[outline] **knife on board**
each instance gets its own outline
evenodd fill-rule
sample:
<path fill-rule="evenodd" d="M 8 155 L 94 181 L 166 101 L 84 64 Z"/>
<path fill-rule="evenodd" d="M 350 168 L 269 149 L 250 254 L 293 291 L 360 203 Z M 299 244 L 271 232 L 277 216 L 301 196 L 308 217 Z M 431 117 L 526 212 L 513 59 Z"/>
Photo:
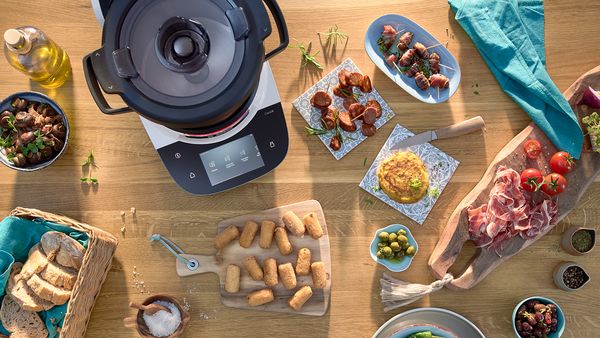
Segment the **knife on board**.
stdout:
<path fill-rule="evenodd" d="M 396 144 L 391 147 L 392 151 L 407 149 L 411 146 L 427 143 L 435 140 L 451 138 L 464 135 L 481 130 L 485 129 L 485 123 L 481 115 L 468 120 L 443 128 L 433 131 L 427 131 L 405 139 Z"/>

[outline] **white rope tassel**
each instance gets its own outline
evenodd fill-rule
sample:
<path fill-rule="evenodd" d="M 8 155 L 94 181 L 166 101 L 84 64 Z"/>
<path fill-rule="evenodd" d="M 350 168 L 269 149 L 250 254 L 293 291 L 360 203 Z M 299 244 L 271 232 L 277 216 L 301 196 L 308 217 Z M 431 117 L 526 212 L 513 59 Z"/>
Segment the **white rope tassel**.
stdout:
<path fill-rule="evenodd" d="M 445 275 L 442 280 L 435 281 L 429 285 L 418 284 L 410 283 L 396 279 L 384 273 L 383 276 L 380 280 L 381 289 L 381 296 L 385 312 L 407 305 L 418 300 L 428 294 L 438 291 L 448 284 L 453 281 L 454 277 L 450 274 Z"/>

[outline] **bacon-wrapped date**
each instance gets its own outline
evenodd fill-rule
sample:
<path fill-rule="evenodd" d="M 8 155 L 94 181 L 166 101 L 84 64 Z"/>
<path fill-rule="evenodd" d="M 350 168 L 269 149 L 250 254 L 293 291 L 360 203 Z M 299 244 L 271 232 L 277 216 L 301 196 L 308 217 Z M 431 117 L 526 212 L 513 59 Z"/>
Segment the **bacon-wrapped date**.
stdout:
<path fill-rule="evenodd" d="M 407 67 L 411 66 L 414 60 L 415 56 L 416 53 L 414 49 L 410 49 L 403 53 L 403 54 L 399 61 L 399 65 L 402 67 Z"/>
<path fill-rule="evenodd" d="M 404 74 L 408 76 L 409 77 L 414 77 L 417 73 L 421 71 L 421 66 L 420 62 L 414 62 L 410 67 Z"/>
<path fill-rule="evenodd" d="M 418 87 L 422 90 L 427 90 L 430 86 L 429 80 L 427 78 L 423 73 L 420 72 L 416 74 L 415 78 L 415 82 Z"/>
<path fill-rule="evenodd" d="M 416 42 L 413 46 L 413 48 L 418 56 L 424 59 L 428 59 L 430 55 L 429 51 L 428 51 L 426 46 L 419 42 Z"/>
<path fill-rule="evenodd" d="M 429 79 L 431 88 L 432 87 L 436 87 L 441 89 L 450 87 L 449 86 L 449 78 L 441 74 L 433 74 Z"/>
<path fill-rule="evenodd" d="M 393 26 L 389 25 L 385 25 L 382 34 L 383 42 L 387 49 L 389 49 L 395 41 L 396 37 L 398 33 L 396 29 Z"/>
<path fill-rule="evenodd" d="M 397 47 L 402 52 L 406 51 L 409 47 L 413 39 L 414 34 L 411 32 L 404 32 L 399 39 L 399 41 Z"/>

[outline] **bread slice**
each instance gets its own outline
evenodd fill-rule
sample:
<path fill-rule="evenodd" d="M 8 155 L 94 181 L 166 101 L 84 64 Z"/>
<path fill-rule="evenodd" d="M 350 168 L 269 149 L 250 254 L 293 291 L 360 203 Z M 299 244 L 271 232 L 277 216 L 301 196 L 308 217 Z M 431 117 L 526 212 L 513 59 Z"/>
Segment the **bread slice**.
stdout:
<path fill-rule="evenodd" d="M 66 267 L 70 267 L 79 270 L 83 262 L 85 248 L 78 242 L 64 233 L 53 231 L 43 234 L 40 241 L 44 253 L 45 253 L 49 261 L 54 261 Z"/>
<path fill-rule="evenodd" d="M 36 312 L 48 310 L 55 306 L 53 303 L 40 298 L 33 292 L 27 284 L 25 279 L 18 273 L 22 270 L 23 264 L 21 263 L 14 263 L 11 269 L 11 273 L 6 288 L 6 293 L 12 296 L 15 302 L 17 302 L 24 310 Z"/>
<path fill-rule="evenodd" d="M 44 338 L 48 336 L 48 332 L 43 322 L 35 312 L 22 309 L 16 301 L 10 295 L 6 295 L 3 300 L 0 310 L 0 319 L 5 328 L 12 333 L 11 336 L 13 337 Z"/>
<path fill-rule="evenodd" d="M 45 269 L 48 264 L 48 260 L 45 255 L 40 249 L 39 245 L 35 245 L 30 249 L 29 253 L 29 257 L 23 266 L 20 273 L 22 277 L 27 280 L 33 275 L 41 272 Z"/>
<path fill-rule="evenodd" d="M 50 283 L 55 286 L 67 289 L 68 290 L 72 290 L 74 286 L 78 276 L 78 272 L 74 269 L 61 266 L 50 261 L 46 268 L 39 274 L 42 278 Z"/>
<path fill-rule="evenodd" d="M 41 277 L 55 286 L 65 288 L 69 290 L 72 290 L 77 278 L 78 272 L 71 268 L 64 267 L 54 262 L 49 261 L 39 245 L 35 245 L 30 251 L 28 260 L 24 265 L 20 273 L 23 279 L 27 280 L 35 274 L 40 274 Z"/>
<path fill-rule="evenodd" d="M 61 305 L 66 303 L 69 299 L 71 295 L 71 291 L 60 287 L 57 287 L 53 285 L 39 276 L 38 274 L 34 274 L 27 280 L 27 284 L 35 294 L 39 297 L 52 303 L 56 305 Z"/>

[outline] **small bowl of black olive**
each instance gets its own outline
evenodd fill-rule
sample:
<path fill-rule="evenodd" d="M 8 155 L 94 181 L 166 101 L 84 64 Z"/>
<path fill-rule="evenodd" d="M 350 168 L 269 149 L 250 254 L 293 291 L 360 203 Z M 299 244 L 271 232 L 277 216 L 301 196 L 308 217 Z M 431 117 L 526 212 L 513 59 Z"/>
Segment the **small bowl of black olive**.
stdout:
<path fill-rule="evenodd" d="M 30 172 L 40 170 L 49 166 L 57 160 L 65 152 L 69 137 L 69 125 L 65 113 L 57 103 L 45 95 L 37 92 L 20 92 L 12 95 L 0 102 L 0 162 L 12 169 L 25 172 Z"/>

